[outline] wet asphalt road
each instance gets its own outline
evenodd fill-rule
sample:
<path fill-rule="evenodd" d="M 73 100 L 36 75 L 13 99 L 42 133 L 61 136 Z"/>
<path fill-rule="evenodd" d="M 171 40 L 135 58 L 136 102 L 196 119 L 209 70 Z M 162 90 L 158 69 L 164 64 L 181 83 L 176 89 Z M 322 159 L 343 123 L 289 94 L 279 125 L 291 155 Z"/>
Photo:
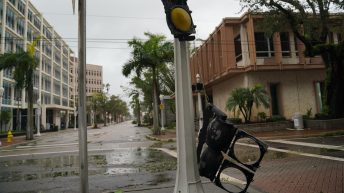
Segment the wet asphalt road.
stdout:
<path fill-rule="evenodd" d="M 162 186 L 173 187 L 175 181 L 176 159 L 152 148 L 165 148 L 175 151 L 175 142 L 161 143 L 155 143 L 146 139 L 146 135 L 152 133 L 146 128 L 138 128 L 128 122 L 114 125 L 98 129 L 88 129 L 89 175 L 89 186 L 90 192 L 107 192 L 122 189 L 146 189 L 151 187 Z M 30 143 L 9 148 L 0 148 L 0 193 L 19 192 L 27 193 L 36 192 L 79 192 L 78 139 L 78 131 L 68 130 L 51 133 L 47 133 Z M 334 163 L 340 166 L 344 164 L 344 136 L 334 136 L 332 137 L 318 137 L 281 140 L 270 140 L 265 142 L 269 145 L 269 150 L 263 160 L 252 187 L 257 188 L 263 192 L 275 192 L 269 184 L 272 180 L 276 186 L 281 178 L 280 184 L 288 184 L 279 176 L 284 175 L 281 170 L 288 163 L 292 169 L 301 166 L 308 167 L 312 162 L 312 172 L 320 175 L 324 171 L 317 170 L 314 164 L 318 160 L 325 165 Z M 243 140 L 241 144 L 234 148 L 240 161 L 251 162 L 259 158 L 259 152 L 257 148 L 247 146 L 248 142 Z M 302 170 L 296 170 L 291 173 L 287 173 L 291 179 L 304 175 Z M 234 177 L 240 180 L 240 175 L 230 175 Z M 279 185 L 280 189 L 276 192 L 283 191 L 282 185 Z M 294 166 L 294 160 L 299 161 Z M 341 182 L 336 186 L 342 186 Z"/>
<path fill-rule="evenodd" d="M 146 128 L 135 127 L 129 122 L 118 124 L 98 129 L 88 129 L 89 175 L 90 192 L 103 192 L 121 189 L 122 188 L 137 188 L 151 186 L 168 184 L 169 185 L 174 184 L 174 180 L 176 165 L 176 159 L 169 156 L 159 151 L 149 148 L 153 143 L 144 137 L 151 132 Z M 30 143 L 0 150 L 0 193 L 17 192 L 79 192 L 78 137 L 78 131 L 70 130 L 58 132 L 47 133 Z"/>

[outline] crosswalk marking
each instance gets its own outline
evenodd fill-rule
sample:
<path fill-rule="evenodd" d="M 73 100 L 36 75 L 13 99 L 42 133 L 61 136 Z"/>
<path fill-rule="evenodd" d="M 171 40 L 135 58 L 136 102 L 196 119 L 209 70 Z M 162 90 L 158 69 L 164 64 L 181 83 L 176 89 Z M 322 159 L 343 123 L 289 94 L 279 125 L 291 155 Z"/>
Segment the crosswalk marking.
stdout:
<path fill-rule="evenodd" d="M 283 140 L 267 140 L 265 141 L 271 142 L 287 144 L 292 145 L 296 145 L 310 147 L 320 148 L 336 150 L 344 151 L 344 146 L 325 145 L 325 144 L 308 143 L 302 142 L 291 141 Z"/>
<path fill-rule="evenodd" d="M 315 154 L 305 153 L 294 151 L 289 150 L 281 149 L 270 147 L 268 147 L 268 150 L 282 152 L 291 154 L 300 155 L 304 156 L 317 158 L 331 160 L 335 161 L 339 161 L 344 162 L 344 158 L 333 157 L 331 156 L 326 156 Z M 255 148 L 259 148 L 255 145 L 254 145 L 243 143 L 236 143 L 236 144 L 244 146 L 254 147 Z"/>

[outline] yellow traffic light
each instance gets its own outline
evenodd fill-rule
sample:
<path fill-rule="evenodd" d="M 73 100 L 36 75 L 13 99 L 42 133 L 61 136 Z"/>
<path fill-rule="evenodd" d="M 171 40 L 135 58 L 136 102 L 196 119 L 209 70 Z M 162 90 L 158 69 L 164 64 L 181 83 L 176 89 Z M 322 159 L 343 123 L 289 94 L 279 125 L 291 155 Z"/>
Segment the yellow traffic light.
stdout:
<path fill-rule="evenodd" d="M 191 29 L 193 25 L 192 24 L 192 20 L 190 14 L 184 9 L 179 7 L 175 7 L 171 12 L 171 20 L 176 29 L 177 29 L 183 32 L 187 32 Z"/>

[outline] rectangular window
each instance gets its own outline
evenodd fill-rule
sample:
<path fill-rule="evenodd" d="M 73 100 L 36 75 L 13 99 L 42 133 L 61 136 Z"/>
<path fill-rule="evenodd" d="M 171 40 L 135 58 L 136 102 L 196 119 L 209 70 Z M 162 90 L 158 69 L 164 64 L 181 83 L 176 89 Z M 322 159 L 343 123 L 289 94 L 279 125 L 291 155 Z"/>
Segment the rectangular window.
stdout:
<path fill-rule="evenodd" d="M 337 33 L 337 38 L 338 42 L 344 41 L 343 40 L 343 38 L 341 33 Z"/>
<path fill-rule="evenodd" d="M 294 43 L 296 55 L 296 56 L 300 55 L 298 53 L 298 46 L 299 42 L 297 37 L 295 35 L 294 37 Z"/>
<path fill-rule="evenodd" d="M 289 37 L 289 33 L 287 32 L 280 32 L 280 39 L 281 43 L 282 55 L 284 57 L 290 57 L 291 55 L 290 42 Z"/>
<path fill-rule="evenodd" d="M 14 29 L 14 12 L 9 8 L 8 10 L 7 8 L 6 17 L 6 22 L 7 26 L 11 28 L 12 29 Z"/>
<path fill-rule="evenodd" d="M 273 83 L 271 84 L 270 85 L 271 104 L 271 111 L 272 115 L 280 115 L 279 104 L 278 95 L 279 97 L 279 84 L 277 83 Z"/>
<path fill-rule="evenodd" d="M 234 38 L 235 49 L 236 61 L 237 62 L 242 60 L 242 52 L 241 43 L 241 39 L 240 34 Z"/>
<path fill-rule="evenodd" d="M 272 37 L 266 37 L 265 33 L 263 32 L 255 32 L 255 38 L 256 52 L 256 56 L 259 57 L 269 57 L 274 56 L 274 52 L 273 43 Z"/>
<path fill-rule="evenodd" d="M 334 36 L 333 32 L 329 32 L 328 35 L 328 42 L 331 44 L 335 43 L 334 42 L 334 38 L 333 34 Z"/>

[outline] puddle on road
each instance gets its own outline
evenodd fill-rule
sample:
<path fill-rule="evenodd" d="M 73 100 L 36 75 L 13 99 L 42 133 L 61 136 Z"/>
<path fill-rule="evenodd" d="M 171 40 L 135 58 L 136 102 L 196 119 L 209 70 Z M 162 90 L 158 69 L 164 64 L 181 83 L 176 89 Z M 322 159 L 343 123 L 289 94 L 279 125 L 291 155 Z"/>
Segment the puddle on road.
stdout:
<path fill-rule="evenodd" d="M 89 165 L 89 175 L 117 175 L 143 172 L 156 173 L 166 171 L 175 170 L 177 166 L 176 159 L 175 159 L 160 151 L 152 149 L 144 149 L 139 148 L 135 149 L 122 149 L 114 151 L 111 151 L 96 155 L 89 155 L 88 161 Z M 79 159 L 77 155 L 65 155 L 61 156 L 56 156 L 37 159 L 12 160 L 0 161 L 0 182 L 7 182 L 24 181 L 37 180 L 49 178 L 67 177 L 79 175 Z M 156 178 L 161 180 L 163 178 Z"/>

